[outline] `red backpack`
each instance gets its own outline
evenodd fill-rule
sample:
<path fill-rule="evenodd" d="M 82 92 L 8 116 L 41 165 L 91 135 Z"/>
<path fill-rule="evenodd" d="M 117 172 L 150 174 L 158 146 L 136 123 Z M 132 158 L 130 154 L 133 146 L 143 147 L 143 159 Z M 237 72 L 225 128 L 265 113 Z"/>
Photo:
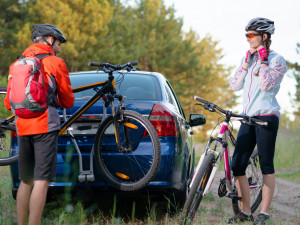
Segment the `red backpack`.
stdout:
<path fill-rule="evenodd" d="M 38 116 L 42 114 L 47 108 L 47 91 L 45 88 L 44 83 L 43 76 L 40 69 L 41 60 L 46 57 L 51 55 L 50 53 L 48 54 L 35 55 L 34 57 L 19 57 L 19 60 L 12 66 L 11 73 L 12 77 L 10 83 L 10 92 L 9 97 L 12 110 L 17 116 L 24 118 L 30 118 Z"/>

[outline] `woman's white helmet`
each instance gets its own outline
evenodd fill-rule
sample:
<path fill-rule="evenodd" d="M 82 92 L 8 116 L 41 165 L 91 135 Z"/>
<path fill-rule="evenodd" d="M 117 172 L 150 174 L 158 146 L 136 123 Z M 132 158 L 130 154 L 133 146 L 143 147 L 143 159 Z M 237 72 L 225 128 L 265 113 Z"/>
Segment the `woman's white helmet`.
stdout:
<path fill-rule="evenodd" d="M 247 25 L 246 25 L 245 29 L 246 31 L 251 30 L 255 31 L 268 33 L 272 35 L 273 34 L 274 34 L 275 27 L 274 26 L 274 21 L 270 20 L 266 18 L 258 17 L 251 19 Z"/>

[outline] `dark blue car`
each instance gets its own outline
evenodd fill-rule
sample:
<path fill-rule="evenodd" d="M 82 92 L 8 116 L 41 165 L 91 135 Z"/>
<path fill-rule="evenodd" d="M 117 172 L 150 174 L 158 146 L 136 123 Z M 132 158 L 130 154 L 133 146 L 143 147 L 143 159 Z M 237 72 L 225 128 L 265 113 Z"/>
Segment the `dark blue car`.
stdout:
<path fill-rule="evenodd" d="M 195 147 L 193 142 L 191 126 L 205 124 L 205 117 L 195 114 L 190 116 L 190 121 L 187 121 L 183 110 L 170 84 L 162 74 L 150 72 L 124 72 L 124 75 L 115 74 L 116 85 L 117 92 L 126 97 L 124 104 L 129 110 L 133 110 L 138 112 L 150 120 L 159 135 L 161 147 L 161 160 L 159 169 L 155 177 L 142 191 L 150 191 L 160 195 L 171 194 L 181 203 L 185 200 L 189 180 L 193 174 L 195 157 Z M 94 105 L 72 125 L 71 130 L 75 138 L 72 140 L 69 135 L 64 134 L 59 137 L 57 164 L 57 171 L 56 182 L 51 182 L 49 192 L 56 192 L 63 191 L 67 188 L 73 192 L 87 186 L 99 192 L 114 192 L 118 191 L 110 186 L 103 178 L 96 165 L 93 155 L 94 136 L 103 117 L 110 113 L 110 106 L 106 110 L 103 106 L 103 102 L 100 100 Z M 102 72 L 91 71 L 87 72 L 71 73 L 70 76 L 72 88 L 106 80 L 108 75 Z M 72 114 L 88 99 L 93 95 L 94 91 L 93 89 L 80 92 L 75 94 L 75 105 L 70 109 L 66 110 L 65 118 Z M 15 198 L 17 189 L 19 185 L 18 172 L 18 164 L 11 165 L 11 171 L 13 183 L 13 194 Z M 18 149 L 16 138 L 12 138 L 12 148 Z M 61 117 L 63 123 L 63 110 L 59 110 Z M 74 145 L 78 145 L 79 153 Z"/>

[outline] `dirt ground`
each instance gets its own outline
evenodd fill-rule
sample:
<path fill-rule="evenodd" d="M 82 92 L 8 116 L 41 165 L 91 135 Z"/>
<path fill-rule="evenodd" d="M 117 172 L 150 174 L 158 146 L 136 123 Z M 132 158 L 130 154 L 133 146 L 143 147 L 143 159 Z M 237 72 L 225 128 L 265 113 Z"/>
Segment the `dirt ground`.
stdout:
<path fill-rule="evenodd" d="M 271 206 L 272 220 L 278 224 L 285 224 L 286 221 L 288 225 L 289 224 L 295 224 L 300 225 L 300 184 L 290 181 L 278 178 L 276 178 L 276 184 L 274 196 Z M 219 171 L 212 185 L 211 189 L 217 196 L 217 192 L 219 184 L 219 180 L 224 177 L 223 171 Z M 253 215 L 257 215 L 258 212 L 259 214 L 259 210 Z"/>

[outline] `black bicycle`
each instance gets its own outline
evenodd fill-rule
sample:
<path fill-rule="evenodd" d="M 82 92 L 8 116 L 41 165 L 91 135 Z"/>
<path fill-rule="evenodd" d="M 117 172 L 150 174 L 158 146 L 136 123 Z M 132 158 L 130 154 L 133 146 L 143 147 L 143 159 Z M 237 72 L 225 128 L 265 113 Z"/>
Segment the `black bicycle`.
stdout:
<path fill-rule="evenodd" d="M 96 133 L 93 152 L 96 159 L 97 168 L 100 169 L 106 180 L 113 186 L 124 191 L 132 191 L 140 189 L 147 185 L 153 179 L 157 172 L 160 164 L 161 151 L 159 138 L 156 131 L 150 121 L 137 112 L 125 109 L 123 105 L 124 97 L 116 94 L 116 88 L 115 84 L 114 73 L 118 73 L 125 75 L 126 71 L 135 71 L 137 62 L 132 62 L 121 65 L 114 65 L 107 63 L 89 62 L 88 66 L 94 66 L 108 74 L 108 80 L 79 87 L 73 89 L 73 93 L 84 91 L 88 89 L 95 89 L 95 94 L 73 114 L 62 123 L 59 135 L 66 133 L 74 140 L 71 129 L 67 129 L 86 111 L 96 102 L 101 98 L 105 101 L 105 107 L 111 106 L 112 113 L 102 120 Z M 0 136 L 2 145 L 0 147 L 0 166 L 8 165 L 14 163 L 18 160 L 18 154 L 13 154 L 9 145 L 11 132 L 15 132 L 14 121 L 14 115 L 5 118 L 0 118 Z M 111 153 L 122 157 L 122 165 L 116 165 L 111 158 Z M 2 97 L 6 93 L 6 87 L 0 87 L 0 93 Z M 116 107 L 114 104 L 116 98 L 119 103 Z M 79 148 L 74 141 L 75 148 Z M 5 111 L 2 106 L 1 111 Z M 147 154 L 143 154 L 146 149 Z"/>

